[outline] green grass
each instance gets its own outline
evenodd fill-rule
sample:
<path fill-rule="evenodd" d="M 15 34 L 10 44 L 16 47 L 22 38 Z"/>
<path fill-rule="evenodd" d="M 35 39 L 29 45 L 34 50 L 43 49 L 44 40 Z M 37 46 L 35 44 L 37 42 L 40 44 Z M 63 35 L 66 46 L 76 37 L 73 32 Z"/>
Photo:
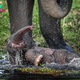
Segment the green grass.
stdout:
<path fill-rule="evenodd" d="M 35 2 L 35 4 L 33 12 L 33 24 L 35 27 L 33 31 L 33 37 L 36 42 L 36 45 L 43 47 L 46 47 L 47 45 L 41 33 L 39 23 L 39 13 L 38 4 L 37 0 Z"/>
<path fill-rule="evenodd" d="M 62 19 L 62 24 L 61 22 L 62 26 L 62 29 L 65 41 L 67 42 L 67 44 L 71 46 L 76 52 L 80 52 L 80 0 L 73 0 L 73 3 L 72 8 L 70 12 L 66 17 Z"/>
<path fill-rule="evenodd" d="M 62 30 L 64 37 L 64 38 L 68 45 L 69 45 L 77 52 L 79 52 L 80 50 L 80 0 L 73 0 L 73 3 L 72 8 L 69 14 L 64 18 L 63 18 L 61 22 Z M 0 1 L 4 2 L 1 4 L 3 4 L 2 9 L 6 9 L 6 11 L 4 12 L 0 12 L 0 54 L 5 53 L 6 53 L 6 47 L 5 45 L 6 41 L 10 35 L 10 31 L 9 30 L 10 26 L 9 21 L 9 15 L 7 5 L 6 0 L 0 0 Z M 39 25 L 39 18 L 38 7 L 37 0 L 35 0 L 35 3 L 33 15 L 33 24 L 35 27 L 33 31 L 33 37 L 36 42 L 37 45 L 44 47 L 48 46 L 47 45 L 41 33 Z"/>
<path fill-rule="evenodd" d="M 1 12 L 0 10 L 0 54 L 5 53 L 6 53 L 6 48 L 5 44 L 7 39 L 10 35 L 9 28 L 9 15 L 7 5 L 6 0 L 1 0 L 0 1 L 2 1 L 2 6 L 3 4 L 2 9 L 6 9 L 6 11 L 5 12 Z"/>

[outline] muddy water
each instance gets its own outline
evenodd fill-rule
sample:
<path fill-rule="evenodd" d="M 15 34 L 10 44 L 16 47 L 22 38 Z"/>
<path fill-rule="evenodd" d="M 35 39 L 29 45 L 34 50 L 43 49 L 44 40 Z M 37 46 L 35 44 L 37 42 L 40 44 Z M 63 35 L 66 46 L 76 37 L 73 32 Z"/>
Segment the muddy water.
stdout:
<path fill-rule="evenodd" d="M 16 74 L 18 73 L 15 74 L 13 70 L 9 71 L 11 70 L 6 70 L 2 69 L 1 71 L 0 69 L 0 80 L 80 80 L 80 76 L 71 76 L 73 77 L 69 76 L 66 76 L 54 77 L 52 75 L 48 75 L 40 74 L 41 75 L 37 74 L 26 74 L 28 73 L 22 74 L 20 73 Z M 9 65 L 9 61 L 8 63 L 5 57 L 7 55 L 2 55 L 3 59 L 0 60 L 1 64 L 0 62 L 0 66 L 2 64 L 4 64 L 7 65 L 5 64 Z"/>
<path fill-rule="evenodd" d="M 0 70 L 0 80 L 80 80 L 80 76 L 74 76 L 76 75 L 72 76 L 61 76 L 55 77 L 51 75 L 41 74 L 31 74 L 25 73 L 21 73 L 17 72 L 19 73 L 14 73 L 14 71 L 10 70 L 12 71 L 4 70 Z"/>
<path fill-rule="evenodd" d="M 59 78 L 49 77 L 51 76 L 47 77 L 46 76 L 48 75 L 42 76 L 40 76 L 34 75 L 34 77 L 29 75 L 25 76 L 21 75 L 8 75 L 10 76 L 0 77 L 0 80 L 80 80 L 80 78 L 67 78 L 69 77 L 65 78 Z"/>
<path fill-rule="evenodd" d="M 41 74 L 31 74 L 25 73 L 21 73 L 17 72 L 19 73 L 14 73 L 14 71 L 13 70 L 9 71 L 4 70 L 0 70 L 0 80 L 80 80 L 80 76 L 71 76 L 73 77 L 69 76 L 63 76 L 55 77 L 51 75 Z"/>

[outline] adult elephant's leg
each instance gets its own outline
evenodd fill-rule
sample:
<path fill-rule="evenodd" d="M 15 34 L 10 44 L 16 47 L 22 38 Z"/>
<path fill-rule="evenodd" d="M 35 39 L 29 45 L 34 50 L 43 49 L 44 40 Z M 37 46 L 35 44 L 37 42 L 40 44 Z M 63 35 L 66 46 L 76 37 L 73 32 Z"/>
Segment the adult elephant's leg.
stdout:
<path fill-rule="evenodd" d="M 57 19 L 47 14 L 42 7 L 40 0 L 38 0 L 39 2 L 39 10 L 40 24 L 41 31 L 43 35 L 43 36 L 48 44 L 50 48 L 55 48 L 60 49 L 60 48 L 69 50 L 69 51 L 73 52 L 73 51 L 69 46 L 68 47 L 64 41 L 63 36 L 61 30 L 60 23 L 60 19 Z"/>
<path fill-rule="evenodd" d="M 32 25 L 32 16 L 33 10 L 34 0 L 7 0 L 9 13 L 10 19 L 10 28 L 11 34 L 15 33 L 15 32 L 23 27 L 27 26 Z M 30 31 L 26 33 L 23 38 L 26 42 L 26 44 L 30 45 L 29 44 L 31 45 L 32 41 L 32 38 L 30 42 L 27 42 L 26 38 L 29 37 L 31 38 L 32 36 L 32 31 Z"/>
<path fill-rule="evenodd" d="M 23 27 L 30 25 L 32 25 L 32 16 L 33 8 L 34 0 L 7 0 L 9 12 L 10 18 L 10 28 L 11 34 L 12 34 Z"/>
<path fill-rule="evenodd" d="M 11 34 L 15 33 L 17 31 L 22 28 L 26 26 L 32 25 L 32 16 L 33 10 L 34 0 L 7 0 L 9 13 L 10 19 L 10 30 Z M 27 49 L 32 47 L 34 43 L 34 42 L 32 38 L 32 31 L 30 31 L 26 33 L 25 34 L 23 37 L 23 39 L 25 43 L 26 46 L 27 44 L 28 47 L 25 46 L 25 49 L 22 51 L 26 51 Z M 9 60 L 14 60 L 15 55 L 13 54 L 16 54 L 17 51 L 13 52 L 9 52 L 9 53 L 12 58 Z M 10 62 L 13 64 L 14 64 L 14 61 Z M 29 38 L 29 42 L 28 40 Z"/>
<path fill-rule="evenodd" d="M 11 34 L 12 34 L 23 27 L 30 25 L 32 25 L 32 16 L 33 8 L 34 0 L 7 0 L 9 12 L 10 18 L 10 28 Z"/>

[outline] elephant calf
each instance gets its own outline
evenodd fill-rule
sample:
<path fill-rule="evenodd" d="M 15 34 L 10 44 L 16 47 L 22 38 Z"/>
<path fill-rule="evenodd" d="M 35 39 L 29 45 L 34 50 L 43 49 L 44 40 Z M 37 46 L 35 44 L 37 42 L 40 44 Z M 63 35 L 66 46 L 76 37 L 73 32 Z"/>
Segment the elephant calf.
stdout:
<path fill-rule="evenodd" d="M 10 56 L 10 60 L 12 64 L 24 64 L 22 63 L 23 61 L 23 55 L 25 57 L 27 61 L 30 61 L 28 62 L 35 64 L 33 65 L 38 65 L 40 63 L 44 63 L 48 62 L 49 63 L 54 62 L 63 64 L 64 63 L 69 63 L 71 59 L 72 61 L 73 58 L 77 58 L 80 57 L 76 55 L 78 54 L 76 54 L 64 49 L 53 49 L 40 47 L 36 47 L 35 44 L 32 43 L 34 43 L 32 38 L 29 36 L 27 36 L 27 40 L 26 42 L 25 40 L 23 36 L 24 36 L 24 34 L 33 29 L 33 26 L 28 26 L 26 27 L 25 27 L 19 30 L 15 33 L 11 35 L 7 41 L 7 48 Z M 31 42 L 31 45 L 28 45 L 29 42 Z M 27 42 L 27 45 L 26 43 Z"/>
<path fill-rule="evenodd" d="M 76 54 L 64 49 L 54 49 L 46 48 L 38 47 L 34 47 L 34 49 L 29 49 L 25 54 L 26 60 L 28 60 L 35 65 L 39 65 L 37 64 L 42 63 L 43 64 L 47 62 L 48 63 L 54 62 L 62 64 L 67 63 L 69 63 L 73 58 L 77 58 L 80 57 Z"/>

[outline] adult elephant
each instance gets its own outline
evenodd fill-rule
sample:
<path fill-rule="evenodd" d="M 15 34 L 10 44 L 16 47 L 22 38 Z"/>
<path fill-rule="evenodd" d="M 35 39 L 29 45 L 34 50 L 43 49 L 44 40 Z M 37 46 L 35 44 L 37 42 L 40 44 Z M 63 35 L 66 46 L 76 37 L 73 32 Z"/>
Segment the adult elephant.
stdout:
<path fill-rule="evenodd" d="M 71 8 L 72 2 L 72 0 L 38 0 L 39 8 L 40 25 L 40 27 L 41 31 L 43 35 L 43 36 L 48 44 L 50 48 L 54 48 L 61 49 L 61 48 L 69 50 L 69 51 L 73 52 L 73 50 L 67 45 L 66 44 L 64 41 L 63 36 L 61 31 L 60 22 L 61 18 L 62 18 L 68 14 Z M 34 0 L 7 0 L 9 12 L 10 18 L 10 28 L 11 34 L 15 33 L 15 32 L 23 27 L 30 25 L 32 25 L 32 14 L 33 12 Z M 25 43 L 32 46 L 33 44 L 33 40 L 31 39 L 28 43 L 26 40 L 27 36 L 28 36 L 32 37 L 32 32 L 30 31 L 24 35 L 24 40 L 27 42 Z"/>

